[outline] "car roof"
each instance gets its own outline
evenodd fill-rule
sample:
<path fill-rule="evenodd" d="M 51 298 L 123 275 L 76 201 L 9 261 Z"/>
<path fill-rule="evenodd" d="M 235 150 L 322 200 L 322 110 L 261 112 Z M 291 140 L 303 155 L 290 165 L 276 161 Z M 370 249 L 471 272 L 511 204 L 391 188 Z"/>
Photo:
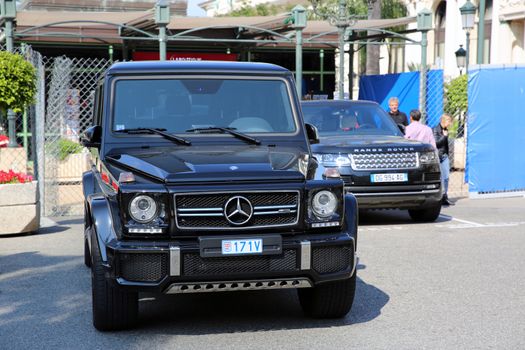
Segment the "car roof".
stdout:
<path fill-rule="evenodd" d="M 145 72 L 150 73 L 177 72 L 184 71 L 182 72 L 215 73 L 228 72 L 243 73 L 266 74 L 276 74 L 280 75 L 287 74 L 291 74 L 289 70 L 277 65 L 265 63 L 220 61 L 174 61 L 169 60 L 165 61 L 151 61 L 125 62 L 115 63 L 108 69 L 107 74 L 131 73 L 141 73 Z"/>
<path fill-rule="evenodd" d="M 332 106 L 335 107 L 345 107 L 359 105 L 366 105 L 381 106 L 377 102 L 368 100 L 307 100 L 305 101 L 301 101 L 301 105 L 305 106 L 307 105 L 311 106 L 328 107 Z"/>

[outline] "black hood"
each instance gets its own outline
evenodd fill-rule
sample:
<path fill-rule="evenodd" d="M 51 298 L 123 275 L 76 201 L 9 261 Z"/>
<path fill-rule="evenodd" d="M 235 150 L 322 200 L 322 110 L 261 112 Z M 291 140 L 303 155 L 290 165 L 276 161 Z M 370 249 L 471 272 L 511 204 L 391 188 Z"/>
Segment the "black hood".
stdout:
<path fill-rule="evenodd" d="M 250 145 L 223 145 L 200 146 L 196 145 L 189 147 L 169 147 L 142 149 L 113 149 L 106 159 L 115 166 L 133 171 L 147 177 L 168 183 L 181 183 L 200 181 L 263 181 L 267 180 L 280 181 L 305 181 L 308 158 L 308 153 L 299 148 L 254 146 Z M 117 179 L 118 174 L 114 174 Z"/>
<path fill-rule="evenodd" d="M 312 146 L 312 153 L 338 153 L 342 152 L 349 153 L 353 151 L 362 152 L 366 152 L 367 149 L 373 149 L 378 152 L 386 152 L 393 149 L 417 151 L 429 151 L 434 150 L 432 146 L 418 141 L 405 139 L 404 137 L 400 136 L 376 135 L 354 135 L 348 136 L 338 136 L 320 137 L 320 143 Z"/>

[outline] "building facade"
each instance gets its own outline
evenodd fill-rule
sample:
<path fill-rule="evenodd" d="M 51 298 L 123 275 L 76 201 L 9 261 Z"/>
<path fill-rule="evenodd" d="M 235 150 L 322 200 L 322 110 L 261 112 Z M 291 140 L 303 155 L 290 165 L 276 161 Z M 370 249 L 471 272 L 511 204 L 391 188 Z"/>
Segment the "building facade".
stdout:
<path fill-rule="evenodd" d="M 139 11 L 147 10 L 153 8 L 158 0 L 75 0 L 22 0 L 20 6 L 20 10 L 32 10 L 55 11 L 93 11 L 116 12 Z M 172 14 L 176 15 L 185 16 L 187 12 L 187 0 L 170 0 L 170 9 Z"/>
<path fill-rule="evenodd" d="M 481 64 L 512 64 L 525 63 L 525 0 L 485 0 L 484 31 L 484 44 Z M 465 49 L 467 34 L 462 28 L 460 9 L 466 1 L 444 0 L 424 1 L 408 0 L 406 4 L 409 15 L 414 16 L 423 8 L 429 8 L 433 13 L 433 20 L 434 30 L 429 32 L 428 55 L 432 67 L 444 69 L 446 76 L 453 77 L 460 73 L 456 61 L 455 53 L 462 44 Z M 477 64 L 478 48 L 479 0 L 471 1 L 478 9 L 476 14 L 475 25 L 470 34 L 470 41 L 469 66 Z M 405 60 L 407 64 L 420 61 L 421 52 L 419 47 L 415 46 L 405 48 Z M 422 35 L 418 33 L 411 36 L 418 40 Z M 415 28 L 415 24 L 410 25 Z"/>

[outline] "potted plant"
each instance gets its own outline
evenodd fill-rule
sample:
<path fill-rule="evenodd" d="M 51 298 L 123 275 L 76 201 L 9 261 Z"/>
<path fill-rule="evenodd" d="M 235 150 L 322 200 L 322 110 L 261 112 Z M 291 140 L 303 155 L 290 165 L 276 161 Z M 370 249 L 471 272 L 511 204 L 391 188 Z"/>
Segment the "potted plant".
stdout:
<path fill-rule="evenodd" d="M 14 172 L 13 170 L 5 171 L 0 170 L 0 217 L 2 224 L 0 227 L 0 234 L 8 234 L 30 232 L 38 230 L 39 226 L 38 204 L 36 186 L 36 181 L 33 181 L 32 176 L 26 174 Z"/>
<path fill-rule="evenodd" d="M 1 147 L 0 152 L 0 223 L 0 234 L 9 234 L 36 231 L 39 227 L 39 209 L 37 193 L 37 184 L 30 175 L 26 175 L 24 169 L 27 169 L 27 157 L 23 148 L 17 147 Z M 20 55 L 2 51 L 0 55 L 0 127 L 7 131 L 9 127 L 6 119 L 7 111 L 10 110 L 16 113 L 22 112 L 25 108 L 33 103 L 36 90 L 36 69 Z M 8 140 L 5 136 L 1 138 L 4 145 Z M 22 174 L 14 171 L 13 166 L 18 170 L 23 170 Z"/>

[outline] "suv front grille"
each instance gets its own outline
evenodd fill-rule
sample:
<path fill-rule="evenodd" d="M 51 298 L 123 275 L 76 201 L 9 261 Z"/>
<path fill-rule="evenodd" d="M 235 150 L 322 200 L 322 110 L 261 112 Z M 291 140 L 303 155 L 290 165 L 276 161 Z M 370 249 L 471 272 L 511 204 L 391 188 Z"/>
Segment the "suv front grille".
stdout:
<path fill-rule="evenodd" d="M 168 272 L 168 255 L 161 253 L 128 253 L 120 255 L 119 263 L 120 277 L 121 277 L 128 281 L 137 282 L 159 282 Z"/>
<path fill-rule="evenodd" d="M 312 256 L 312 268 L 321 274 L 340 272 L 348 269 L 353 262 L 353 251 L 351 247 L 330 246 L 326 247 L 314 248 Z"/>
<path fill-rule="evenodd" d="M 300 206 L 299 191 L 268 191 L 262 192 L 196 193 L 175 195 L 176 223 L 179 229 L 205 230 L 224 229 L 245 229 L 286 226 L 294 225 L 298 222 Z M 242 197 L 244 206 L 246 199 L 251 205 L 243 207 L 246 215 L 231 219 L 238 219 L 236 223 L 232 223 L 225 214 L 226 204 L 236 197 Z M 235 207 L 235 201 L 231 205 Z"/>
<path fill-rule="evenodd" d="M 417 152 L 392 152 L 388 153 L 374 153 L 354 154 L 350 154 L 351 166 L 353 170 L 378 170 L 401 169 L 411 169 L 419 167 L 419 158 Z"/>
<path fill-rule="evenodd" d="M 281 255 L 268 255 L 246 256 L 222 257 L 203 258 L 197 253 L 192 253 L 184 254 L 183 259 L 183 276 L 202 276 L 213 275 L 213 276 L 222 275 L 273 272 L 289 272 L 298 271 L 297 257 L 296 250 L 292 249 L 285 249 Z"/>

